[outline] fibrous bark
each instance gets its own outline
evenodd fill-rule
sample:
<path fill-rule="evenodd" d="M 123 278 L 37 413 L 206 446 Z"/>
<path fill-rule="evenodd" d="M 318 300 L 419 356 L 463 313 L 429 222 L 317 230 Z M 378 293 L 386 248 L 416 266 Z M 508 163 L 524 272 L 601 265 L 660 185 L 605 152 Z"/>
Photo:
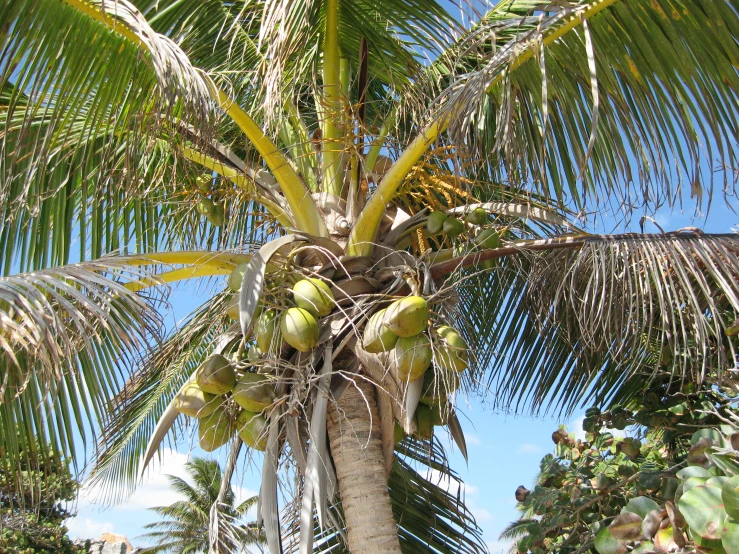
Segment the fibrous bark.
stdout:
<path fill-rule="evenodd" d="M 401 553 L 396 523 L 392 512 L 385 470 L 385 464 L 380 436 L 379 417 L 374 386 L 359 377 L 343 394 L 338 401 L 329 407 L 328 430 L 332 455 L 335 464 L 343 510 L 345 515 L 350 553 L 355 554 Z"/>

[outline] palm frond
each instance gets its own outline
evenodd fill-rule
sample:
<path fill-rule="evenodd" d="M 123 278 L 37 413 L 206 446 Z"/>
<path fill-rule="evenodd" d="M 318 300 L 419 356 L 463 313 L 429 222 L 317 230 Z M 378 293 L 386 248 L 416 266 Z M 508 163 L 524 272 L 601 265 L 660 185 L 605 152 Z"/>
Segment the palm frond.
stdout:
<path fill-rule="evenodd" d="M 397 89 L 407 85 L 421 69 L 421 56 L 433 57 L 451 41 L 451 33 L 460 28 L 452 16 L 435 0 L 370 1 L 352 0 L 340 3 L 338 16 L 340 56 L 348 61 L 352 73 L 356 76 L 359 65 L 359 47 L 362 37 L 366 38 L 371 52 L 370 71 L 375 79 L 384 86 Z M 297 3 L 286 1 L 265 2 L 258 43 L 264 50 L 264 64 L 260 71 L 267 108 L 283 109 L 285 99 L 300 95 L 301 89 L 308 87 L 322 97 L 322 92 L 314 80 L 319 71 L 325 22 L 325 1 L 314 1 Z"/>
<path fill-rule="evenodd" d="M 563 414 L 594 399 L 603 403 L 637 372 L 649 380 L 659 368 L 670 370 L 676 380 L 689 377 L 697 382 L 720 380 L 723 372 L 736 370 L 736 343 L 725 332 L 739 314 L 739 239 L 734 235 L 696 235 L 690 234 L 588 237 L 556 250 L 520 253 L 500 262 L 495 269 L 463 283 L 460 289 L 461 306 L 474 330 L 470 339 L 477 344 L 476 356 L 480 369 L 489 372 L 489 384 L 499 406 L 548 411 L 555 406 Z M 543 247 L 549 248 L 554 241 L 543 241 Z"/>
<path fill-rule="evenodd" d="M 143 274 L 120 259 L 112 257 L 104 261 L 89 262 L 0 278 L 0 347 L 3 353 L 0 363 L 0 447 L 9 463 L 16 459 L 24 447 L 34 456 L 47 454 L 33 446 L 36 441 L 73 458 L 78 450 L 75 437 L 78 431 L 85 442 L 90 430 L 96 428 L 110 410 L 109 398 L 118 390 L 123 379 L 121 367 L 134 365 L 138 352 L 158 343 L 161 326 L 160 317 L 156 310 L 157 298 L 147 298 L 129 291 L 121 281 L 140 278 Z"/>
<path fill-rule="evenodd" d="M 739 16 L 733 3 L 725 0 L 640 0 L 626 2 L 622 0 L 557 2 L 546 6 L 530 0 L 511 0 L 500 3 L 448 52 L 437 80 L 444 89 L 436 104 L 448 120 L 455 144 L 467 144 L 473 153 L 484 154 L 491 180 L 509 179 L 563 203 L 574 201 L 578 206 L 615 204 L 632 209 L 678 203 L 685 189 L 700 202 L 703 194 L 712 197 L 713 189 L 703 190 L 701 183 L 715 171 L 724 182 L 723 194 L 731 194 L 737 158 L 737 104 L 739 47 L 733 38 L 739 29 Z"/>
<path fill-rule="evenodd" d="M 162 152 L 153 140 L 171 117 L 186 117 L 205 133 L 215 123 L 205 82 L 173 41 L 153 31 L 128 1 L 60 2 L 46 0 L 41 2 L 13 2 L 0 8 L 0 26 L 11 31 L 0 36 L 0 203 L 5 224 L 0 232 L 3 249 L 2 274 L 7 274 L 16 263 L 25 271 L 67 263 L 72 259 L 84 260 L 136 245 L 138 252 L 154 248 L 165 229 L 162 221 L 177 211 L 172 203 L 173 166 L 166 152 Z M 112 32 L 99 19 L 115 23 L 116 32 Z M 77 241 L 80 254 L 70 252 Z"/>
<path fill-rule="evenodd" d="M 537 519 L 519 519 L 509 524 L 500 534 L 499 538 L 505 540 L 515 540 L 528 533 L 528 526 L 532 523 L 537 523 Z"/>
<path fill-rule="evenodd" d="M 112 502 L 131 492 L 139 476 L 141 460 L 152 432 L 159 418 L 176 392 L 208 355 L 210 345 L 227 327 L 224 316 L 226 305 L 225 297 L 219 297 L 213 302 L 209 301 L 196 310 L 181 327 L 177 329 L 146 359 L 123 387 L 114 400 L 116 408 L 104 422 L 95 464 L 90 475 L 91 482 L 103 484 L 107 496 Z M 173 431 L 176 438 L 177 430 L 176 426 Z"/>

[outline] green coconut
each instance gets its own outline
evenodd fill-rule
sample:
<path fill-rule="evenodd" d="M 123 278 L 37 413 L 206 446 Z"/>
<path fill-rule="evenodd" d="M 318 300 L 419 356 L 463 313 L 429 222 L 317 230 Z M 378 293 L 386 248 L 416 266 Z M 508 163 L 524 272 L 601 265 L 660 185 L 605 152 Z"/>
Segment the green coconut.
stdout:
<path fill-rule="evenodd" d="M 488 213 L 481 207 L 477 207 L 470 211 L 465 215 L 465 219 L 470 223 L 476 225 L 483 225 L 487 223 L 488 219 Z"/>
<path fill-rule="evenodd" d="M 197 177 L 195 181 L 195 185 L 201 192 L 205 193 L 209 193 L 211 189 L 213 181 L 212 175 L 208 173 L 204 173 Z"/>
<path fill-rule="evenodd" d="M 416 434 L 417 437 L 424 440 L 430 440 L 433 435 L 433 427 L 434 427 L 432 410 L 429 407 L 422 404 L 419 404 L 416 410 L 415 416 L 417 425 Z"/>
<path fill-rule="evenodd" d="M 432 356 L 432 351 L 430 342 L 428 338 L 425 334 L 419 334 L 412 337 L 399 338 L 394 349 L 394 359 L 399 379 L 403 382 L 411 382 L 416 380 L 423 376 L 431 362 Z"/>
<path fill-rule="evenodd" d="M 308 311 L 315 317 L 322 317 L 330 314 L 334 307 L 335 301 L 333 294 L 328 286 L 323 280 L 313 278 L 299 280 L 293 287 L 293 296 L 295 303 L 298 307 Z"/>
<path fill-rule="evenodd" d="M 244 263 L 237 266 L 231 273 L 228 280 L 228 285 L 231 290 L 235 292 L 241 291 L 240 290 L 242 282 L 248 263 Z"/>
<path fill-rule="evenodd" d="M 432 423 L 435 426 L 440 426 L 447 425 L 449 417 L 450 411 L 448 404 L 437 404 L 430 407 Z"/>
<path fill-rule="evenodd" d="M 248 362 L 254 362 L 259 360 L 262 358 L 263 354 L 262 350 L 255 344 L 251 344 L 248 350 L 247 357 Z"/>
<path fill-rule="evenodd" d="M 232 392 L 234 401 L 240 406 L 246 410 L 257 413 L 263 411 L 275 401 L 276 391 L 269 378 L 264 375 L 251 373 L 247 373 L 239 379 Z"/>
<path fill-rule="evenodd" d="M 443 224 L 443 230 L 444 234 L 451 238 L 454 238 L 460 235 L 465 231 L 465 227 L 464 223 L 460 220 L 456 218 L 452 217 L 448 217 Z"/>
<path fill-rule="evenodd" d="M 424 375 L 424 381 L 422 389 L 422 395 L 419 401 L 429 406 L 440 405 L 447 401 L 447 397 L 459 388 L 460 384 L 460 380 L 456 371 L 450 371 L 437 367 L 435 371 L 427 371 Z"/>
<path fill-rule="evenodd" d="M 198 427 L 199 443 L 200 448 L 207 452 L 211 452 L 227 443 L 232 436 L 234 431 L 232 423 L 225 410 L 221 407 L 208 416 L 200 419 Z"/>
<path fill-rule="evenodd" d="M 391 350 L 395 345 L 398 339 L 397 335 L 383 324 L 386 310 L 382 309 L 372 315 L 365 326 L 362 344 L 363 349 L 370 353 L 378 353 Z"/>
<path fill-rule="evenodd" d="M 426 300 L 419 296 L 409 296 L 393 302 L 386 310 L 383 322 L 387 328 L 400 337 L 411 337 L 417 335 L 427 328 L 429 312 Z"/>
<path fill-rule="evenodd" d="M 174 400 L 174 406 L 177 411 L 190 417 L 200 418 L 209 416 L 221 405 L 221 397 L 203 391 L 195 382 L 186 385 L 176 396 Z"/>
<path fill-rule="evenodd" d="M 209 221 L 213 226 L 218 227 L 223 226 L 225 219 L 225 210 L 223 206 L 219 204 L 214 204 L 212 212 L 206 216 Z"/>
<path fill-rule="evenodd" d="M 273 342 L 280 342 L 275 340 L 275 333 L 278 327 L 278 321 L 276 311 L 270 309 L 262 312 L 256 320 L 254 326 L 254 333 L 256 342 L 258 347 L 262 352 L 266 352 L 270 351 Z"/>
<path fill-rule="evenodd" d="M 498 248 L 500 241 L 500 237 L 496 229 L 484 229 L 475 237 L 474 242 L 479 246 L 483 248 L 491 249 Z"/>
<path fill-rule="evenodd" d="M 464 371 L 468 366 L 468 346 L 466 342 L 456 330 L 447 326 L 443 326 L 436 330 L 442 338 L 441 344 L 438 345 L 436 362 L 439 367 L 445 370 L 459 372 Z"/>
<path fill-rule="evenodd" d="M 402 426 L 396 421 L 395 423 L 394 430 L 394 444 L 397 444 L 401 442 L 405 437 L 405 432 Z"/>
<path fill-rule="evenodd" d="M 428 217 L 426 225 L 428 231 L 433 235 L 439 234 L 443 229 L 444 223 L 448 217 L 446 213 L 442 211 L 433 211 Z"/>
<path fill-rule="evenodd" d="M 234 369 L 227 358 L 219 354 L 214 354 L 207 359 L 197 370 L 196 379 L 198 386 L 204 391 L 216 395 L 224 394 L 232 390 L 236 382 L 236 377 Z"/>
<path fill-rule="evenodd" d="M 267 421 L 265 417 L 257 413 L 255 413 L 244 409 L 237 418 L 237 427 L 239 436 L 243 442 L 250 447 L 260 451 L 265 451 L 267 444 Z"/>
<path fill-rule="evenodd" d="M 240 317 L 239 306 L 239 299 L 238 295 L 232 295 L 228 302 L 228 306 L 226 312 L 227 316 L 231 319 L 235 321 L 239 321 Z"/>
<path fill-rule="evenodd" d="M 320 331 L 316 320 L 310 312 L 301 308 L 290 308 L 283 313 L 280 320 L 280 327 L 284 340 L 292 347 L 302 352 L 308 352 L 317 345 Z"/>
<path fill-rule="evenodd" d="M 207 217 L 213 213 L 215 209 L 215 203 L 208 198 L 205 197 L 200 199 L 196 205 L 196 211 L 201 215 Z"/>

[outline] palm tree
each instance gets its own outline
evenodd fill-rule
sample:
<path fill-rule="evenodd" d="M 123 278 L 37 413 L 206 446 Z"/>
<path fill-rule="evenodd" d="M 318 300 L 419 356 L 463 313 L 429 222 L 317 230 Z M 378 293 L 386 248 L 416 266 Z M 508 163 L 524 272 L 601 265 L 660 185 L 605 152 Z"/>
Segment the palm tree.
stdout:
<path fill-rule="evenodd" d="M 185 498 L 168 506 L 149 508 L 166 520 L 149 524 L 144 528 L 154 530 L 141 537 L 158 544 L 145 550 L 148 554 L 155 554 L 160 552 L 185 553 L 207 552 L 209 547 L 210 523 L 210 509 L 218 497 L 222 482 L 222 471 L 217 461 L 200 458 L 195 458 L 186 463 L 186 469 L 192 480 L 192 485 L 183 479 L 175 476 L 168 476 L 172 489 Z M 237 552 L 244 551 L 248 545 L 257 544 L 264 540 L 254 522 L 243 524 L 239 522 L 257 502 L 258 496 L 251 497 L 238 506 L 234 506 L 235 497 L 229 485 L 223 503 L 222 512 L 228 519 L 230 525 L 220 531 L 229 533 L 222 541 L 224 552 Z"/>
<path fill-rule="evenodd" d="M 259 510 L 270 552 L 348 547 L 349 552 L 478 552 L 485 545 L 462 501 L 420 475 L 417 463 L 454 476 L 418 402 L 422 395 L 465 453 L 463 434 L 454 410 L 454 390 L 491 390 L 499 406 L 566 413 L 581 403 L 639 395 L 657 364 L 667 364 L 675 378 L 731 380 L 735 363 L 734 319 L 739 315 L 738 241 L 734 234 L 710 235 L 691 229 L 659 234 L 596 235 L 586 231 L 603 218 L 648 220 L 662 206 L 691 201 L 699 210 L 721 195 L 729 203 L 736 179 L 739 18 L 734 0 L 503 1 L 490 8 L 464 3 L 463 18 L 436 0 L 17 0 L 0 6 L 0 203 L 3 213 L 0 293 L 1 361 L 0 450 L 12 465 L 21 444 L 48 443 L 65 454 L 75 455 L 75 433 L 96 440 L 94 478 L 120 494 L 129 491 L 165 437 L 181 429 L 175 397 L 203 375 L 200 364 L 223 354 L 238 378 L 262 370 L 275 396 L 262 415 L 267 437 L 252 444 L 265 449 Z M 300 345 L 286 320 L 290 348 L 276 338 L 259 353 L 252 339 L 270 326 L 266 313 L 282 318 L 294 301 L 288 286 L 303 278 L 319 279 L 333 291 L 328 314 L 298 327 Z M 165 338 L 158 333 L 167 288 L 183 280 L 229 275 L 238 297 L 238 324 L 230 291 L 219 292 Z M 374 318 L 375 334 L 413 323 L 418 334 L 400 339 L 392 352 L 367 352 L 370 316 L 410 294 L 420 316 Z M 213 526 L 239 456 L 253 451 L 233 439 L 221 492 L 210 514 Z M 227 392 L 214 423 L 229 431 L 240 410 Z M 278 509 L 278 477 L 288 465 L 291 502 Z M 396 421 L 407 436 L 394 445 Z"/>

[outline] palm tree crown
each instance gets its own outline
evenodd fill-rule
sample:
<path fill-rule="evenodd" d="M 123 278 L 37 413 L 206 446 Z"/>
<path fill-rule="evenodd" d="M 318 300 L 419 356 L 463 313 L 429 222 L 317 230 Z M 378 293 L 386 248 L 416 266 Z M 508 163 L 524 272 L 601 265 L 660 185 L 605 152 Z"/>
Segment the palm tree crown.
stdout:
<path fill-rule="evenodd" d="M 210 451 L 231 444 L 221 486 L 208 513 L 211 530 L 228 520 L 228 486 L 240 455 L 264 451 L 258 517 L 271 553 L 347 548 L 352 552 L 484 552 L 480 532 L 462 500 L 424 479 L 413 464 L 431 467 L 456 480 L 433 429 L 445 426 L 466 457 L 465 437 L 455 411 L 457 392 L 492 390 L 500 407 L 567 413 L 583 401 L 622 402 L 638 394 L 657 372 L 734 387 L 739 309 L 739 240 L 734 234 L 708 235 L 692 228 L 659 234 L 596 235 L 588 231 L 606 215 L 624 223 L 691 198 L 699 210 L 719 197 L 731 202 L 737 177 L 739 19 L 736 0 L 503 0 L 493 7 L 463 3 L 464 18 L 437 0 L 18 0 L 0 6 L 0 206 L 3 210 L 0 303 L 0 451 L 11 464 L 26 445 L 46 444 L 74 456 L 77 435 L 96 438 L 92 477 L 120 495 L 130 491 L 165 438 L 197 426 L 199 446 Z M 228 276 L 228 283 L 170 333 L 161 332 L 168 288 L 183 281 Z M 210 533 L 210 551 L 226 549 L 227 535 Z M 278 502 L 280 478 L 295 501 Z"/>

